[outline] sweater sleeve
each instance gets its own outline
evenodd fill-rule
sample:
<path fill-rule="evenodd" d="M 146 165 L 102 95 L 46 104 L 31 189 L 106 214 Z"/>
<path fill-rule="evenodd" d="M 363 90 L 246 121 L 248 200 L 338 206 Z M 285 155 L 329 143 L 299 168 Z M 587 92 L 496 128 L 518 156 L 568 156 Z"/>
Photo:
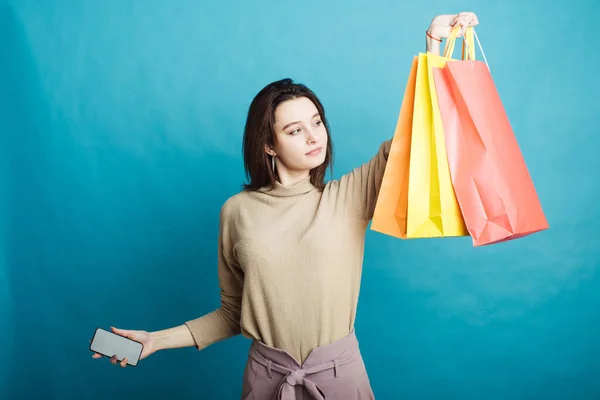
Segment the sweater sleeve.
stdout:
<path fill-rule="evenodd" d="M 383 142 L 380 146 L 378 151 L 369 161 L 341 177 L 339 184 L 340 193 L 347 197 L 348 205 L 352 214 L 369 221 L 373 218 L 374 211 L 386 166 L 391 146 L 392 139 Z"/>
<path fill-rule="evenodd" d="M 185 322 L 195 341 L 195 347 L 200 350 L 216 342 L 235 336 L 241 332 L 240 327 L 241 304 L 243 285 L 243 273 L 241 269 L 233 259 L 232 250 L 229 213 L 226 205 L 221 209 L 220 220 L 220 227 L 218 249 L 218 276 L 220 288 L 220 307 L 213 311 L 198 318 Z"/>

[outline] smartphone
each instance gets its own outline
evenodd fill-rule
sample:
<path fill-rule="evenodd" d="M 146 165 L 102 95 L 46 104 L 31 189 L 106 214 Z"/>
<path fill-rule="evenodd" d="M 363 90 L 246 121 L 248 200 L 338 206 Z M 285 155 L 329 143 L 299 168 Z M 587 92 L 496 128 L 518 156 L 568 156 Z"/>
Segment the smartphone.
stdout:
<path fill-rule="evenodd" d="M 143 348 L 143 344 L 101 328 L 97 328 L 91 341 L 90 346 L 91 351 L 108 357 L 110 358 L 116 354 L 119 362 L 126 358 L 127 358 L 127 365 L 135 366 L 138 364 Z"/>

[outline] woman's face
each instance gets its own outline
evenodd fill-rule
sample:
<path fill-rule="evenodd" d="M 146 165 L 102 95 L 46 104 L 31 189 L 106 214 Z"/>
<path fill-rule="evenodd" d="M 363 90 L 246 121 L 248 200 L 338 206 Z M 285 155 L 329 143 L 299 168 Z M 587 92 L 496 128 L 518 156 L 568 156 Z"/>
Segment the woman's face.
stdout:
<path fill-rule="evenodd" d="M 325 160 L 327 147 L 328 135 L 326 128 L 316 107 L 311 100 L 305 97 L 301 97 L 280 103 L 275 112 L 275 144 L 274 149 L 266 146 L 265 150 L 268 154 L 276 156 L 276 165 L 280 178 L 284 175 L 300 178 L 308 175 L 312 169 L 322 164 Z"/>

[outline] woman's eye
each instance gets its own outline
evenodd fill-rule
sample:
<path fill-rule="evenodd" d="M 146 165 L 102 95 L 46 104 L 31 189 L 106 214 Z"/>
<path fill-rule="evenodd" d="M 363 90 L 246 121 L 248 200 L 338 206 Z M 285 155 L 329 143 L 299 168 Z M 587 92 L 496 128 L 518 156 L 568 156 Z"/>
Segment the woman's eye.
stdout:
<path fill-rule="evenodd" d="M 295 135 L 295 134 L 300 132 L 300 129 L 296 129 L 296 130 L 291 131 L 290 134 Z"/>
<path fill-rule="evenodd" d="M 317 121 L 315 124 L 318 126 L 320 126 L 322 123 L 322 121 Z"/>

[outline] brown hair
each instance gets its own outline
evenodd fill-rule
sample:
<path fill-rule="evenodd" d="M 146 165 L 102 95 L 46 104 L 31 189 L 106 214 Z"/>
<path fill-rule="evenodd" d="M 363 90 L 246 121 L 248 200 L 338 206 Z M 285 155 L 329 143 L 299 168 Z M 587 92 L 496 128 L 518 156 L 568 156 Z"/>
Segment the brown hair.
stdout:
<path fill-rule="evenodd" d="M 270 157 L 265 151 L 265 145 L 273 146 L 276 138 L 274 126 L 276 109 L 282 102 L 300 97 L 305 97 L 312 101 L 318 110 L 328 134 L 326 156 L 323 163 L 310 171 L 310 182 L 321 191 L 325 186 L 325 172 L 332 163 L 333 157 L 333 147 L 323 106 L 315 94 L 305 86 L 287 78 L 267 84 L 255 97 L 250 105 L 244 130 L 243 147 L 244 166 L 249 183 L 244 185 L 244 190 L 256 190 L 266 186 L 275 187 L 276 175 L 272 170 Z"/>

